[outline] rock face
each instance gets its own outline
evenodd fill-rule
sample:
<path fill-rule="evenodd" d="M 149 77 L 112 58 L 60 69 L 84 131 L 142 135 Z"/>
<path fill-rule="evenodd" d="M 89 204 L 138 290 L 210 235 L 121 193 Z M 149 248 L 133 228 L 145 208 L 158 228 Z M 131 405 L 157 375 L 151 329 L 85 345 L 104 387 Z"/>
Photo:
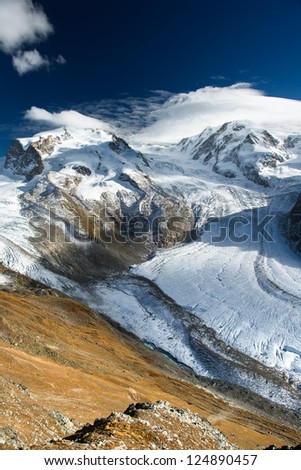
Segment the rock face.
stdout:
<path fill-rule="evenodd" d="M 42 160 L 42 155 L 40 151 L 36 146 L 32 144 L 25 150 L 19 141 L 15 140 L 12 144 L 7 153 L 6 158 L 5 164 L 5 168 L 12 170 L 13 173 L 18 175 L 25 176 L 29 180 L 43 171 L 44 167 Z"/>
<path fill-rule="evenodd" d="M 301 153 L 301 135 L 290 135 L 285 139 L 284 144 L 284 145 L 287 149 L 292 150 L 296 153 L 299 154 Z"/>
<path fill-rule="evenodd" d="M 109 144 L 110 149 L 114 151 L 115 153 L 120 154 L 128 150 L 131 150 L 131 148 L 125 140 L 119 137 L 117 137 L 114 133 L 112 136 L 112 140 Z"/>
<path fill-rule="evenodd" d="M 91 174 L 91 170 L 88 168 L 82 165 L 74 165 L 72 168 L 73 170 L 82 175 L 85 175 L 90 176 Z"/>
<path fill-rule="evenodd" d="M 289 239 L 293 242 L 294 246 L 297 251 L 301 252 L 301 194 L 300 194 L 289 216 L 288 225 Z"/>
<path fill-rule="evenodd" d="M 65 128 L 65 132 L 60 136 L 56 136 L 50 135 L 46 137 L 41 137 L 37 140 L 35 140 L 28 145 L 23 147 L 23 146 L 20 140 L 14 140 L 6 155 L 5 168 L 10 169 L 14 174 L 18 175 L 25 176 L 27 180 L 31 180 L 35 176 L 42 173 L 44 168 L 43 159 L 44 156 L 52 154 L 57 144 L 60 144 L 71 137 Z"/>
<path fill-rule="evenodd" d="M 242 122 L 229 122 L 216 129 L 208 128 L 203 131 L 200 135 L 192 138 L 184 139 L 178 144 L 183 152 L 189 152 L 193 160 L 200 160 L 207 165 L 211 164 L 213 171 L 226 177 L 231 178 L 235 178 L 240 172 L 248 179 L 258 184 L 265 186 L 269 186 L 268 181 L 260 175 L 261 169 L 268 167 L 273 168 L 278 164 L 290 158 L 290 154 L 287 148 L 283 145 L 267 131 L 262 129 L 253 129 Z"/>
<path fill-rule="evenodd" d="M 71 436 L 53 443 L 53 447 L 68 448 L 68 443 L 73 443 L 71 448 L 110 449 L 168 450 L 177 450 L 190 449 L 195 450 L 210 449 L 229 450 L 238 448 L 230 444 L 226 437 L 206 420 L 199 415 L 188 410 L 172 406 L 168 402 L 158 401 L 154 403 L 139 403 L 130 405 L 124 413 L 113 413 L 107 418 L 96 419 L 93 425 L 88 424 Z"/>

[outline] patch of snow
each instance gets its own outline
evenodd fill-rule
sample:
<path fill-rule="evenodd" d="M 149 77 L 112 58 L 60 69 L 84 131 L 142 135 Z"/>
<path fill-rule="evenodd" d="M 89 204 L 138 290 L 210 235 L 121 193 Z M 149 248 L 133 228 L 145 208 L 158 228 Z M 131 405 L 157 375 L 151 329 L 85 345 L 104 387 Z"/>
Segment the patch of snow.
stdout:
<path fill-rule="evenodd" d="M 6 275 L 0 273 L 0 285 L 11 285 L 13 282 L 10 276 Z"/>

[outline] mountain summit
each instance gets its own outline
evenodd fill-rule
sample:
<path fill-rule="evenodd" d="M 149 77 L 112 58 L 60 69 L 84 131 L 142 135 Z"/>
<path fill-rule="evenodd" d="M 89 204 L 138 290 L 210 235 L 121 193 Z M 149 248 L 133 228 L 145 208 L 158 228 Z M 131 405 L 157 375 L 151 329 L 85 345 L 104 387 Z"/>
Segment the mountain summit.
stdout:
<path fill-rule="evenodd" d="M 179 144 L 181 151 L 189 153 L 194 160 L 201 160 L 203 164 L 210 165 L 215 172 L 229 178 L 235 178 L 240 172 L 248 179 L 262 185 L 267 186 L 269 185 L 268 181 L 259 173 L 266 167 L 271 168 L 275 168 L 278 163 L 282 163 L 289 159 L 293 156 L 285 146 L 267 131 L 262 129 L 250 128 L 245 122 L 229 122 L 217 128 L 207 128 L 202 133 L 195 137 L 183 139 Z"/>

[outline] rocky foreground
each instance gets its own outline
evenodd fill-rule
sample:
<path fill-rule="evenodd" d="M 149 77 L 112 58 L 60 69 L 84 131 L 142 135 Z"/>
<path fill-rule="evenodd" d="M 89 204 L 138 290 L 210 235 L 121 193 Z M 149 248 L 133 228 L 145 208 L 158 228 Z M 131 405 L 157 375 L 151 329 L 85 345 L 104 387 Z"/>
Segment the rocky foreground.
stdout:
<path fill-rule="evenodd" d="M 261 449 L 270 446 L 297 446 L 301 440 L 298 416 L 257 396 L 217 381 L 199 380 L 189 371 L 155 351 L 150 350 L 134 337 L 127 334 L 117 325 L 113 325 L 92 310 L 54 290 L 50 289 L 8 269 L 0 266 L 0 308 L 1 320 L 0 347 L 2 367 L 1 380 L 3 412 L 0 418 L 0 441 L 2 449 L 43 449 L 48 448 L 63 449 L 83 448 L 164 449 Z M 128 406 L 137 402 L 145 405 Z"/>
<path fill-rule="evenodd" d="M 46 449 L 102 449 L 106 450 L 115 449 L 135 449 L 152 450 L 159 449 L 164 450 L 169 449 L 218 449 L 227 450 L 236 449 L 236 446 L 230 444 L 226 437 L 209 423 L 209 421 L 198 414 L 181 408 L 171 406 L 168 402 L 159 401 L 154 404 L 149 402 L 145 403 L 132 404 L 124 413 L 112 413 L 109 417 L 95 420 L 93 425 L 87 424 L 74 434 L 62 440 L 53 441 L 42 448 Z"/>

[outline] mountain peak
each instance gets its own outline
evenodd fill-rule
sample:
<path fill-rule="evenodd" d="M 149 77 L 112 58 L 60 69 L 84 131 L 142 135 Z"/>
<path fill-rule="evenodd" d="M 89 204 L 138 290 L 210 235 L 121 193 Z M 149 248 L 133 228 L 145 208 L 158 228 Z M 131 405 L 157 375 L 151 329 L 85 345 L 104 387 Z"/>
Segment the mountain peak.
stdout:
<path fill-rule="evenodd" d="M 204 165 L 211 164 L 214 172 L 229 178 L 233 178 L 242 174 L 248 179 L 264 186 L 269 186 L 268 180 L 261 174 L 263 169 L 268 167 L 273 168 L 278 164 L 283 162 L 292 157 L 288 149 L 276 138 L 265 129 L 253 127 L 251 123 L 247 121 L 233 121 L 214 128 L 208 127 L 201 133 L 195 137 L 184 139 L 178 144 L 182 152 L 188 153 L 193 160 L 200 160 Z"/>

